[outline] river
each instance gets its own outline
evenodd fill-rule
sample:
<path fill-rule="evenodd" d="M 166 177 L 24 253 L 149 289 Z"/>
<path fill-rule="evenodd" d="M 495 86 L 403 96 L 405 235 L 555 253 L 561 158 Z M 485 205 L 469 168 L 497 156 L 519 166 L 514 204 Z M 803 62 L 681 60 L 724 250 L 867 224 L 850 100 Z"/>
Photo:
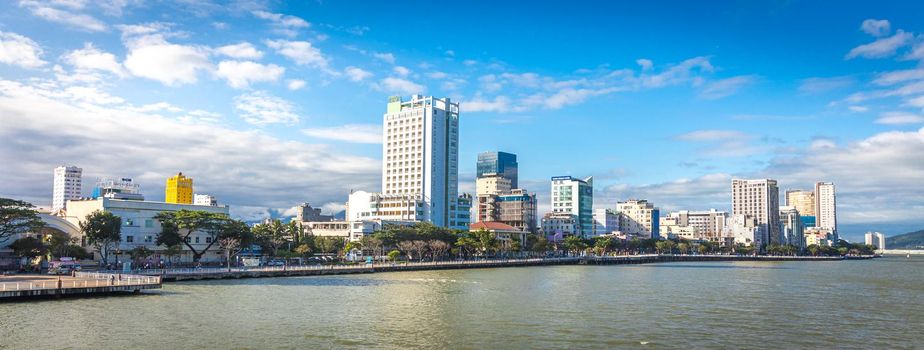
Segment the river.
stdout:
<path fill-rule="evenodd" d="M 554 348 L 646 348 L 924 348 L 924 257 L 901 256 L 862 261 L 669 263 L 642 265 L 560 266 L 384 273 L 355 275 L 165 283 L 163 290 L 137 295 L 0 303 L 0 349 L 195 349 L 199 348 L 290 349 L 325 348 L 459 348 L 487 349 Z"/>

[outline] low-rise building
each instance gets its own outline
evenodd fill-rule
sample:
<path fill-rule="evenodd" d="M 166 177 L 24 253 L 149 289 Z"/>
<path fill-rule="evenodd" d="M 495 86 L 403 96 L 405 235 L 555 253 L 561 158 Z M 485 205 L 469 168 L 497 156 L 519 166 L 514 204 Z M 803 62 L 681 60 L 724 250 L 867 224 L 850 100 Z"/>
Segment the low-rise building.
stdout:
<path fill-rule="evenodd" d="M 214 196 L 206 194 L 194 194 L 194 200 L 192 204 L 202 206 L 217 206 L 218 204 L 216 199 Z"/>
<path fill-rule="evenodd" d="M 469 232 L 476 232 L 482 230 L 492 233 L 504 247 L 509 247 L 513 240 L 516 240 L 522 244 L 526 241 L 526 232 L 522 231 L 515 227 L 499 222 L 477 222 L 479 223 L 474 223 L 469 226 Z"/>
<path fill-rule="evenodd" d="M 578 225 L 576 216 L 569 213 L 553 213 L 546 213 L 542 219 L 541 226 L 543 234 L 551 241 L 559 241 L 567 236 L 578 234 Z"/>
<path fill-rule="evenodd" d="M 375 193 L 363 191 L 354 191 L 349 196 L 346 211 L 346 221 L 382 220 L 387 221 L 427 221 L 426 212 L 426 203 L 420 195 L 416 194 L 389 194 Z"/>
<path fill-rule="evenodd" d="M 701 233 L 697 227 L 688 224 L 682 225 L 680 217 L 674 216 L 669 216 L 659 218 L 659 227 L 660 235 L 669 239 L 702 240 L 709 239 Z"/>
<path fill-rule="evenodd" d="M 114 251 L 122 253 L 116 255 L 115 259 L 124 260 L 128 259 L 128 252 L 137 247 L 144 247 L 155 252 L 154 260 L 160 260 L 159 254 L 166 248 L 155 244 L 156 240 L 161 231 L 160 222 L 153 217 L 162 212 L 170 212 L 182 210 L 203 211 L 228 215 L 229 211 L 228 206 L 202 206 L 187 204 L 115 199 L 104 197 L 87 200 L 72 200 L 67 202 L 66 220 L 76 226 L 85 220 L 87 216 L 96 211 L 109 212 L 121 218 L 121 240 Z M 225 257 L 217 244 L 212 244 L 212 237 L 206 233 L 194 232 L 189 237 L 189 244 L 193 246 L 198 250 L 204 250 L 209 247 L 200 261 L 206 262 L 213 261 L 220 261 Z M 184 247 L 184 252 L 180 257 L 180 261 L 192 261 L 192 253 Z M 84 236 L 77 236 L 78 241 L 84 246 L 88 246 Z"/>
<path fill-rule="evenodd" d="M 500 222 L 517 228 L 525 232 L 536 232 L 537 210 L 537 203 L 535 194 L 531 194 L 523 189 L 514 189 L 508 192 L 499 194 L 485 194 L 477 196 L 477 203 L 475 204 L 476 222 Z"/>
<path fill-rule="evenodd" d="M 763 237 L 765 237 L 762 231 L 763 227 L 756 218 L 748 215 L 739 214 L 731 216 L 726 226 L 726 232 L 725 236 L 734 238 L 734 244 L 741 244 L 747 246 L 751 246 L 759 248 L 764 245 Z"/>
<path fill-rule="evenodd" d="M 615 233 L 620 230 L 619 223 L 619 215 L 614 209 L 598 208 L 593 211 L 594 226 L 593 235 L 596 236 L 605 235 Z"/>
<path fill-rule="evenodd" d="M 296 215 L 295 220 L 301 222 L 318 222 L 333 221 L 333 216 L 329 215 L 323 215 L 321 208 L 313 208 L 309 203 L 305 202 L 300 204 L 296 208 Z"/>

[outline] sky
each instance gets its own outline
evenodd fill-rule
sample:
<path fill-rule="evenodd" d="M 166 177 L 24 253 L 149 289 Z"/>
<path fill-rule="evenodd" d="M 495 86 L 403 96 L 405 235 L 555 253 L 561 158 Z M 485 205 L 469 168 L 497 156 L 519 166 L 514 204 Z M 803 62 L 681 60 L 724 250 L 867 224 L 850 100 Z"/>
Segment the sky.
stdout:
<path fill-rule="evenodd" d="M 389 96 L 421 93 L 460 101 L 460 191 L 473 192 L 477 153 L 498 150 L 518 154 L 521 187 L 539 194 L 540 213 L 549 209 L 550 176 L 594 176 L 595 207 L 609 207 L 629 198 L 649 199 L 665 212 L 676 210 L 730 209 L 731 178 L 774 178 L 785 189 L 810 189 L 817 180 L 837 184 L 839 224 L 849 228 L 848 238 L 859 239 L 866 229 L 895 234 L 924 226 L 924 21 L 920 20 L 924 2 L 713 1 L 589 2 L 515 1 L 506 2 L 372 1 L 258 1 L 26 0 L 2 2 L 0 13 L 0 196 L 23 199 L 41 206 L 50 206 L 54 166 L 71 164 L 83 168 L 85 195 L 99 177 L 131 177 L 140 183 L 148 200 L 163 200 L 164 179 L 179 171 L 194 178 L 195 192 L 215 195 L 235 216 L 247 219 L 293 214 L 292 206 L 307 201 L 329 212 L 340 212 L 350 190 L 380 191 L 382 117 Z"/>

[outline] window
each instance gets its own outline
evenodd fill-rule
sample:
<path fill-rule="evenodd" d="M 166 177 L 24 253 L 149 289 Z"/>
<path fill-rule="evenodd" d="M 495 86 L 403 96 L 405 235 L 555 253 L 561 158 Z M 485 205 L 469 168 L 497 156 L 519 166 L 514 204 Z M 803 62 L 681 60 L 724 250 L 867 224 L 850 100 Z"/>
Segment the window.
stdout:
<path fill-rule="evenodd" d="M 133 236 L 129 235 L 130 236 L 126 236 L 126 242 L 131 243 L 133 242 Z"/>
<path fill-rule="evenodd" d="M 197 235 L 195 238 L 195 243 L 198 243 L 196 244 L 200 243 L 200 239 Z"/>
<path fill-rule="evenodd" d="M 152 228 L 153 226 L 153 220 L 151 219 L 146 219 L 145 222 L 145 227 L 148 228 Z"/>
<path fill-rule="evenodd" d="M 211 243 L 212 241 L 212 237 L 206 237 L 206 243 Z"/>

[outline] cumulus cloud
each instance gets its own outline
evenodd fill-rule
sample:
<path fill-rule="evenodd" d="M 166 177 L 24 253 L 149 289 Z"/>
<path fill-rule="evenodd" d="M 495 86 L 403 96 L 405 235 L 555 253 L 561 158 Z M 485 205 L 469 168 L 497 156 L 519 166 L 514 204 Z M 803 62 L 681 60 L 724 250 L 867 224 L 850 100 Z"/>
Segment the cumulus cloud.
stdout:
<path fill-rule="evenodd" d="M 644 71 L 650 70 L 653 66 L 653 62 L 649 59 L 645 59 L 644 58 L 636 60 L 636 62 L 641 68 Z"/>
<path fill-rule="evenodd" d="M 321 68 L 326 68 L 328 64 L 328 60 L 321 52 L 321 50 L 313 46 L 310 42 L 304 41 L 274 40 L 267 40 L 266 45 L 275 50 L 279 54 L 290 59 L 299 65 L 306 65 Z"/>
<path fill-rule="evenodd" d="M 383 133 L 381 125 L 363 124 L 347 124 L 347 125 L 332 127 L 303 129 L 302 132 L 306 135 L 318 138 L 334 140 L 355 143 L 379 144 L 382 143 L 382 137 Z"/>
<path fill-rule="evenodd" d="M 251 83 L 258 82 L 273 82 L 278 80 L 285 72 L 285 68 L 272 64 L 265 65 L 250 61 L 221 61 L 218 65 L 218 69 L 216 75 L 227 80 L 229 85 L 234 88 L 247 88 Z"/>
<path fill-rule="evenodd" d="M 287 89 L 295 91 L 295 90 L 299 90 L 305 87 L 307 84 L 304 80 L 296 79 L 291 79 L 287 81 Z"/>
<path fill-rule="evenodd" d="M 295 106 L 290 102 L 262 91 L 256 91 L 235 97 L 234 102 L 234 108 L 242 119 L 251 124 L 260 126 L 272 124 L 294 124 L 298 123 L 300 118 L 295 112 Z"/>
<path fill-rule="evenodd" d="M 400 76 L 405 77 L 409 75 L 411 71 L 407 68 L 402 66 L 395 66 L 394 68 L 393 66 L 393 71 Z"/>
<path fill-rule="evenodd" d="M 374 75 L 370 72 L 357 67 L 350 66 L 345 68 L 344 72 L 350 80 L 355 82 L 362 81 Z"/>
<path fill-rule="evenodd" d="M 378 85 L 379 90 L 389 93 L 392 93 L 404 95 L 408 95 L 425 92 L 426 88 L 422 85 L 403 78 L 391 77 L 387 77 L 381 81 Z"/>
<path fill-rule="evenodd" d="M 861 30 L 868 34 L 872 36 L 879 37 L 886 35 L 890 32 L 890 22 L 886 20 L 867 19 L 862 22 L 861 26 Z"/>
<path fill-rule="evenodd" d="M 232 214 L 237 217 L 252 212 L 266 212 L 268 208 L 286 208 L 300 202 L 337 203 L 345 201 L 350 188 L 377 188 L 380 174 L 380 161 L 371 158 L 354 156 L 326 146 L 280 139 L 259 131 L 241 131 L 222 125 L 180 121 L 175 118 L 131 111 L 115 106 L 106 107 L 78 104 L 56 97 L 57 92 L 0 79 L 0 138 L 11 142 L 0 142 L 0 164 L 4 164 L 4 171 L 0 175 L 0 193 L 44 205 L 50 204 L 50 185 L 52 169 L 63 162 L 83 167 L 85 176 L 89 179 L 101 176 L 131 176 L 142 185 L 148 200 L 162 200 L 163 184 L 167 177 L 180 170 L 196 179 L 196 190 L 216 195 L 221 203 L 230 205 Z"/>
<path fill-rule="evenodd" d="M 393 65 L 396 61 L 395 55 L 391 53 L 376 53 L 372 53 L 373 57 L 388 63 Z"/>
<path fill-rule="evenodd" d="M 123 77 L 126 73 L 124 69 L 117 59 L 115 55 L 98 49 L 91 43 L 86 43 L 82 49 L 74 50 L 66 54 L 62 57 L 63 61 L 78 69 L 104 71 Z"/>
<path fill-rule="evenodd" d="M 848 59 L 859 57 L 870 58 L 879 58 L 891 56 L 900 48 L 910 43 L 914 39 L 914 34 L 898 30 L 893 36 L 880 38 L 871 43 L 858 46 L 849 51 L 845 57 Z"/>
<path fill-rule="evenodd" d="M 310 23 L 301 18 L 294 16 L 258 10 L 251 13 L 258 18 L 270 21 L 274 27 L 273 31 L 286 36 L 293 37 L 298 34 L 298 30 L 310 27 Z"/>
<path fill-rule="evenodd" d="M 29 38 L 15 33 L 0 31 L 0 62 L 7 64 L 16 65 L 25 68 L 38 68 L 48 63 L 41 59 L 43 52 L 41 48 L 36 42 Z"/>
<path fill-rule="evenodd" d="M 220 54 L 233 58 L 240 59 L 245 59 L 258 60 L 263 57 L 263 52 L 258 50 L 250 42 L 241 42 L 241 43 L 223 46 L 216 48 L 215 51 Z"/>
<path fill-rule="evenodd" d="M 188 45 L 175 44 L 167 41 L 167 37 L 174 34 L 166 32 L 168 25 L 161 23 L 146 23 L 148 24 L 118 26 L 122 31 L 123 39 L 128 49 L 128 53 L 123 64 L 133 75 L 158 81 L 169 86 L 197 83 L 199 71 L 212 71 L 213 67 L 208 58 L 210 49 L 204 47 Z"/>

